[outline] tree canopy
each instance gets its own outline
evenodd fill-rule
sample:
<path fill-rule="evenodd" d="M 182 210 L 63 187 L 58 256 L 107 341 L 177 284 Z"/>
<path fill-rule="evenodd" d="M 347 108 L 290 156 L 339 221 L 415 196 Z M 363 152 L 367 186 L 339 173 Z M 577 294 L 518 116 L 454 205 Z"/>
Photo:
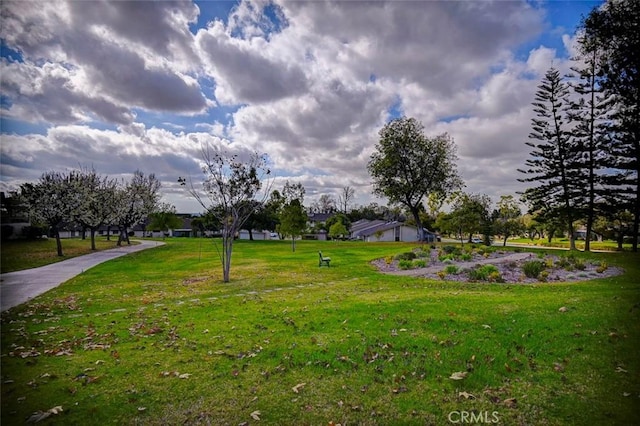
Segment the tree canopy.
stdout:
<path fill-rule="evenodd" d="M 373 180 L 374 194 L 386 197 L 390 203 L 404 205 L 411 212 L 418 227 L 419 237 L 423 238 L 422 231 L 422 222 L 420 218 L 420 207 L 426 197 L 432 194 L 442 198 L 464 186 L 458 174 L 456 149 L 453 139 L 446 133 L 431 138 L 424 136 L 423 126 L 417 119 L 402 117 L 389 122 L 379 132 L 380 139 L 371 157 L 367 167 Z"/>

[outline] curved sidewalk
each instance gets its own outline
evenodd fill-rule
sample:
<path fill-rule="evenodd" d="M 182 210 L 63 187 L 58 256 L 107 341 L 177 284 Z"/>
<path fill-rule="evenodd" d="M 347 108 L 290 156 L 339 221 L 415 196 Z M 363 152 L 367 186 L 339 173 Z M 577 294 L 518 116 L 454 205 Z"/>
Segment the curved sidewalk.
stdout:
<path fill-rule="evenodd" d="M 104 262 L 135 252 L 164 245 L 164 242 L 135 240 L 141 243 L 136 245 L 128 245 L 72 258 L 59 262 L 36 268 L 13 272 L 0 275 L 0 311 L 4 311 L 23 303 L 53 288 L 95 266 Z"/>

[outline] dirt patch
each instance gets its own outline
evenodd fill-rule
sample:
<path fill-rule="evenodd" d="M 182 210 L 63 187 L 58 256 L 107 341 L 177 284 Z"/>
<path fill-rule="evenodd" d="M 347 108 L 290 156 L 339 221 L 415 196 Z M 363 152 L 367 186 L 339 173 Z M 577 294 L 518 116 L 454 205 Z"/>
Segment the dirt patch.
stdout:
<path fill-rule="evenodd" d="M 427 252 L 415 251 L 415 260 L 399 260 L 394 258 L 378 259 L 371 262 L 382 272 L 389 274 L 421 277 L 442 280 L 464 282 L 536 283 L 541 282 L 566 282 L 583 281 L 620 275 L 625 271 L 621 268 L 608 266 L 603 262 L 589 262 L 571 255 L 542 255 L 526 252 L 515 253 L 510 251 L 495 250 L 492 246 L 462 250 L 458 248 L 446 251 L 442 249 L 432 249 Z M 530 265 L 534 262 L 538 265 Z M 539 272 L 535 273 L 536 268 Z"/>

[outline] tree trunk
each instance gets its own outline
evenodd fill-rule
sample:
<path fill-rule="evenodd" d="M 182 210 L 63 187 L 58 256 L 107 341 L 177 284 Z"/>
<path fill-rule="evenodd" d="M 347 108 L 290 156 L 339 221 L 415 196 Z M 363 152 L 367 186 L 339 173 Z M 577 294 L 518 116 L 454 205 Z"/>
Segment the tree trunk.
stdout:
<path fill-rule="evenodd" d="M 507 234 L 505 234 L 503 242 L 503 247 L 506 247 L 507 240 L 509 235 Z"/>
<path fill-rule="evenodd" d="M 570 246 L 570 250 L 577 250 L 575 240 L 575 235 L 574 226 L 572 221 L 570 221 L 569 224 L 569 232 Z"/>
<path fill-rule="evenodd" d="M 54 227 L 54 233 L 56 240 L 57 254 L 59 257 L 63 257 L 64 256 L 62 247 L 61 240 L 58 228 L 57 227 Z"/>
<path fill-rule="evenodd" d="M 95 239 L 95 228 L 91 228 L 90 230 L 91 244 L 91 250 L 95 251 L 96 250 Z"/>
<path fill-rule="evenodd" d="M 637 166 L 636 175 L 635 195 L 634 208 L 635 209 L 634 218 L 632 238 L 632 251 L 637 253 L 638 249 L 638 235 L 640 231 L 640 144 L 638 141 L 638 136 L 636 133 L 636 162 Z"/>
<path fill-rule="evenodd" d="M 230 276 L 231 258 L 233 242 L 233 236 L 225 235 L 223 238 L 223 257 L 222 261 L 223 267 L 223 282 L 227 283 L 230 282 Z"/>
<path fill-rule="evenodd" d="M 252 241 L 254 240 L 253 233 L 252 234 L 252 229 L 250 229 L 248 230 L 249 234 L 249 240 Z"/>
<path fill-rule="evenodd" d="M 424 232 L 422 223 L 420 219 L 419 211 L 418 206 L 410 206 L 410 210 L 411 212 L 417 227 L 417 236 L 419 241 L 423 241 L 424 239 Z"/>

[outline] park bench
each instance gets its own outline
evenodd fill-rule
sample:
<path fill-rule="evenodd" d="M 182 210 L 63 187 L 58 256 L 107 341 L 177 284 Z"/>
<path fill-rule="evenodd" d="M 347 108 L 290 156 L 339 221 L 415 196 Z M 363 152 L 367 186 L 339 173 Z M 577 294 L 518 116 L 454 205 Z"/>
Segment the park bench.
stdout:
<path fill-rule="evenodd" d="M 319 251 L 319 267 L 320 267 L 324 264 L 328 267 L 330 267 L 330 263 L 331 259 L 330 257 L 325 257 L 323 256 L 321 251 Z"/>

